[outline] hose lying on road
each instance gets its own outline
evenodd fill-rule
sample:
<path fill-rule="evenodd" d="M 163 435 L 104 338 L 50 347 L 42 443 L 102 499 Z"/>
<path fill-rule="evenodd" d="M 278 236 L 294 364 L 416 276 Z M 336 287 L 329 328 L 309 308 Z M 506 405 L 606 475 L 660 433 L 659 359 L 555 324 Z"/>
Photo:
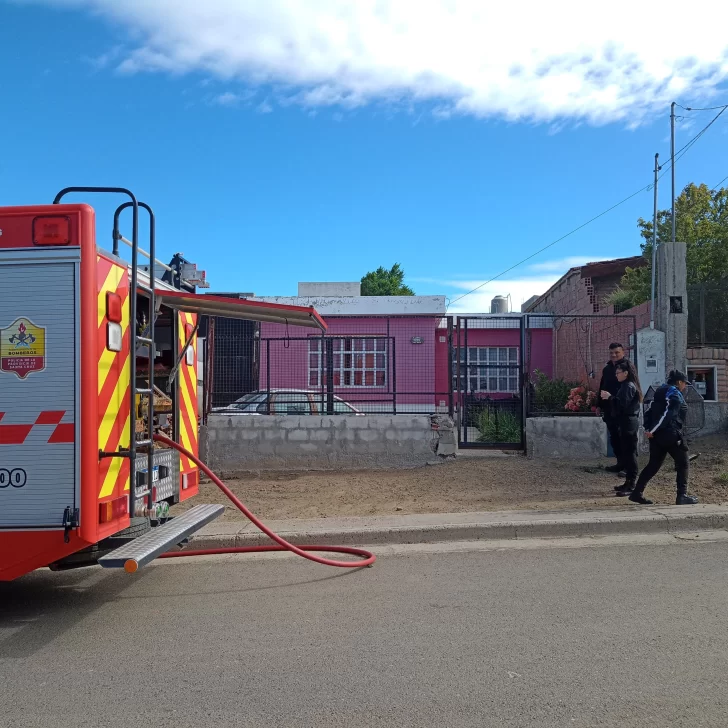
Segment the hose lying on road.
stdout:
<path fill-rule="evenodd" d="M 265 526 L 200 459 L 177 443 L 163 435 L 155 434 L 153 439 L 177 450 L 195 463 L 223 492 L 242 513 L 260 530 L 278 545 L 269 545 L 189 550 L 164 553 L 158 558 L 168 558 L 238 553 L 289 551 L 314 562 L 324 565 L 345 568 L 358 568 L 370 566 L 375 562 L 376 556 L 365 550 L 352 547 L 338 546 L 305 545 L 297 546 L 288 542 Z M 313 551 L 348 554 L 363 557 L 362 561 L 342 561 L 329 559 L 313 555 Z"/>

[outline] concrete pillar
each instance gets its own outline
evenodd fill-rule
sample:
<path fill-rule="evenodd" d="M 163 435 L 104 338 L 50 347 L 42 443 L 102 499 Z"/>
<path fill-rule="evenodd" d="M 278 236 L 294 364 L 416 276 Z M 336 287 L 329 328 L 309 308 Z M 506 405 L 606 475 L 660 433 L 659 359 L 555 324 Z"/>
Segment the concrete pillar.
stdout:
<path fill-rule="evenodd" d="M 665 332 L 665 357 L 666 371 L 677 369 L 687 371 L 687 323 L 688 313 L 686 257 L 686 244 L 667 242 L 659 245 L 657 252 L 657 289 L 655 319 L 656 328 Z"/>

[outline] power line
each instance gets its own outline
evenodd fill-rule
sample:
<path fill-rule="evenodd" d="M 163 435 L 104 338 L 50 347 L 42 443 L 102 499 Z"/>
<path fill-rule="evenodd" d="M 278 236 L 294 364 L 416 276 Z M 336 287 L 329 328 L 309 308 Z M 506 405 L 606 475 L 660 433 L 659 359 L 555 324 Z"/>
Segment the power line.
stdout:
<path fill-rule="evenodd" d="M 724 181 L 728 180 L 728 176 L 726 176 L 712 188 L 712 191 L 716 191 L 719 189 L 723 182 L 726 182 Z"/>
<path fill-rule="evenodd" d="M 564 235 L 538 250 L 532 254 L 485 282 L 476 287 L 470 291 L 452 300 L 449 305 L 451 305 L 501 277 L 511 271 L 567 238 L 628 201 L 639 194 L 650 189 L 653 185 L 649 185 L 641 188 L 627 197 L 572 230 Z"/>
<path fill-rule="evenodd" d="M 650 183 L 582 224 L 523 259 L 497 275 L 451 301 L 447 306 L 446 310 L 453 304 L 486 286 L 527 262 L 615 209 L 645 191 L 651 191 L 654 185 Z M 675 162 L 686 154 L 690 149 L 708 130 L 728 108 L 728 104 L 715 108 L 720 110 L 718 114 L 699 132 L 680 149 L 675 155 Z M 671 169 L 672 161 L 659 168 L 664 170 L 658 179 L 665 175 Z M 690 110 L 701 110 L 699 109 L 686 109 Z"/>
<path fill-rule="evenodd" d="M 728 104 L 724 106 L 720 107 L 717 107 L 721 109 L 717 115 L 694 137 L 680 150 L 676 153 L 675 160 L 676 161 L 684 155 L 707 131 L 728 108 Z"/>
<path fill-rule="evenodd" d="M 681 105 L 676 103 L 676 106 L 687 111 L 708 111 L 722 109 L 726 108 L 728 105 L 709 107 L 700 108 L 696 107 L 685 107 Z"/>

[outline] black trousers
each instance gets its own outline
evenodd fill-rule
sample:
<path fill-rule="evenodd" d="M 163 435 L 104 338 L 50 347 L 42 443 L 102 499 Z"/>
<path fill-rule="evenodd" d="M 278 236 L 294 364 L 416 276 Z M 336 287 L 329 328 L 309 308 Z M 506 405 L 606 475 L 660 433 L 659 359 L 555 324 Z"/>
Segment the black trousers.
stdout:
<path fill-rule="evenodd" d="M 650 441 L 650 461 L 640 474 L 636 487 L 637 492 L 642 493 L 649 482 L 659 471 L 668 455 L 674 460 L 677 471 L 677 493 L 687 493 L 689 469 L 689 451 L 683 436 L 677 432 L 671 431 L 660 434 L 659 431 Z"/>
<path fill-rule="evenodd" d="M 620 458 L 619 463 L 626 473 L 626 480 L 632 482 L 636 481 L 638 474 L 638 421 L 632 422 L 624 422 L 620 424 L 619 429 L 620 451 Z"/>
<path fill-rule="evenodd" d="M 615 456 L 619 465 L 623 467 L 622 456 L 622 440 L 621 438 L 619 421 L 616 419 L 605 419 L 605 423 L 607 427 L 611 445 Z"/>

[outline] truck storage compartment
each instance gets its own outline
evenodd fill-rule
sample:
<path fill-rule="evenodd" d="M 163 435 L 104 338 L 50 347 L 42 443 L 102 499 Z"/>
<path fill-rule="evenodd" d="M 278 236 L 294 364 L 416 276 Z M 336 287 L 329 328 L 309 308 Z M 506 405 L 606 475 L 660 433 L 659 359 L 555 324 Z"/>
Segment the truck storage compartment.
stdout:
<path fill-rule="evenodd" d="M 0 279 L 3 285 L 0 300 L 0 529 L 60 529 L 77 523 L 79 502 L 78 451 L 79 441 L 79 303 L 78 286 L 79 258 L 78 249 L 35 251 L 30 257 L 25 251 L 0 249 Z"/>

